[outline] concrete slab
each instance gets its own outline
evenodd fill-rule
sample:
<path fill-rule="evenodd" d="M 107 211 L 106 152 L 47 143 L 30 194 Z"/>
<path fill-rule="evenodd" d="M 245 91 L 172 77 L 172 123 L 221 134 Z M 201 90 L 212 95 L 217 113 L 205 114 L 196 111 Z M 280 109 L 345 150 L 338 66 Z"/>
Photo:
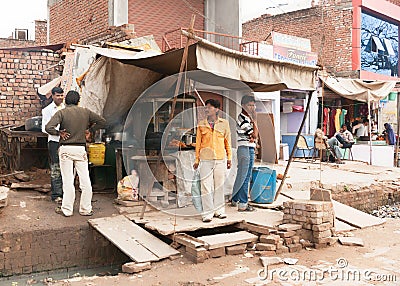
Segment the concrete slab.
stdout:
<path fill-rule="evenodd" d="M 200 216 L 190 216 L 196 211 L 191 207 L 186 208 L 176 209 L 176 216 L 170 212 L 174 210 L 168 210 L 169 213 L 161 212 L 163 211 L 146 213 L 143 220 L 140 221 L 139 214 L 127 214 L 126 217 L 138 224 L 143 224 L 146 229 L 154 230 L 163 235 L 169 235 L 180 232 L 188 232 L 203 229 L 210 229 L 229 225 L 233 225 L 242 222 L 248 222 L 257 225 L 272 227 L 282 224 L 283 212 L 264 209 L 258 209 L 254 212 L 238 212 L 235 208 L 227 207 L 226 208 L 227 219 L 222 219 L 214 218 L 210 223 L 203 223 Z"/>
<path fill-rule="evenodd" d="M 339 241 L 342 245 L 353 246 L 364 246 L 364 243 L 362 239 L 361 238 L 353 237 L 339 237 Z"/>

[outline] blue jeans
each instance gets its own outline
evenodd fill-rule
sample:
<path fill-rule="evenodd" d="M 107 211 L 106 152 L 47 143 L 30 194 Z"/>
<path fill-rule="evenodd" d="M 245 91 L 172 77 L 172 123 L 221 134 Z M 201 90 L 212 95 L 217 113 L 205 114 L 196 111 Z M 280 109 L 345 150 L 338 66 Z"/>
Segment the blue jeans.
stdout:
<path fill-rule="evenodd" d="M 250 179 L 252 171 L 254 165 L 255 151 L 254 147 L 239 146 L 237 150 L 237 157 L 238 167 L 237 174 L 234 185 L 233 189 L 232 198 L 232 202 L 237 202 L 240 208 L 246 208 L 248 203 L 248 195 Z"/>

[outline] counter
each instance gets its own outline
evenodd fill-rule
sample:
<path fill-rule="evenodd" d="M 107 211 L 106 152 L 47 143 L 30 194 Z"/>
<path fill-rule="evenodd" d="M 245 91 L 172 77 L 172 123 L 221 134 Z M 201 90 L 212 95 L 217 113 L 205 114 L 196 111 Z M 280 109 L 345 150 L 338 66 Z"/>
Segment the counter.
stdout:
<path fill-rule="evenodd" d="M 381 141 L 373 141 L 372 148 L 372 165 L 379 166 L 390 167 L 394 167 L 394 146 L 386 145 L 382 145 Z M 357 144 L 353 145 L 352 149 L 353 159 L 364 162 L 370 163 L 370 146 L 368 141 L 362 141 L 362 143 L 357 141 Z M 346 158 L 348 155 L 349 152 L 346 152 Z M 342 153 L 344 153 L 344 149 L 342 149 Z"/>

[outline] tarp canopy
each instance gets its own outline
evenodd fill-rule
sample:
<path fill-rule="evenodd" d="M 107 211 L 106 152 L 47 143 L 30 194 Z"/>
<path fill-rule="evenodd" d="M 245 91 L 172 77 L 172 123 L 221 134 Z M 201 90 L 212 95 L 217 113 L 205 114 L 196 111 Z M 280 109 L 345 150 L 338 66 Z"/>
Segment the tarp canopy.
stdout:
<path fill-rule="evenodd" d="M 218 82 L 218 76 L 227 79 L 242 81 L 255 91 L 266 92 L 288 89 L 307 90 L 315 90 L 315 72 L 319 67 L 312 67 L 291 63 L 268 59 L 239 52 L 217 45 L 205 40 L 193 44 L 189 47 L 187 63 L 187 71 L 200 70 L 205 72 L 205 83 L 216 81 Z M 121 62 L 152 70 L 165 75 L 178 74 L 183 54 L 183 48 L 160 55 L 152 57 L 139 59 L 119 59 Z"/>
<path fill-rule="evenodd" d="M 369 102 L 378 101 L 386 97 L 392 91 L 396 84 L 396 81 L 380 81 L 366 82 L 360 79 L 336 78 L 330 76 L 326 77 L 320 77 L 327 87 L 340 96 L 346 98 L 363 102 Z"/>
<path fill-rule="evenodd" d="M 118 50 L 89 46 L 89 48 L 94 54 L 101 55 L 90 67 L 82 83 L 82 94 L 81 105 L 105 117 L 108 123 L 118 129 L 118 124 L 122 124 L 130 108 L 143 91 L 165 76 L 179 73 L 180 66 L 183 54 L 183 48 L 163 54 L 153 49 L 145 51 Z M 227 49 L 207 41 L 201 41 L 189 46 L 187 65 L 187 71 L 197 71 L 196 80 L 206 84 L 225 87 L 243 89 L 243 85 L 237 81 L 244 82 L 255 91 L 262 91 L 267 92 L 285 89 L 310 90 L 315 90 L 315 79 L 317 67 L 304 66 L 297 64 L 266 59 L 258 56 L 253 56 Z"/>

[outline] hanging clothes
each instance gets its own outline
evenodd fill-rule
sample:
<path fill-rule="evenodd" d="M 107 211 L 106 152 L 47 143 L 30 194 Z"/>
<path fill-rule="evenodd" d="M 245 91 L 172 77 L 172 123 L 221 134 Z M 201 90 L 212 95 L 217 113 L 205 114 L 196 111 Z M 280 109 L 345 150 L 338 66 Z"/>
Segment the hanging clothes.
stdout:
<path fill-rule="evenodd" d="M 340 121 L 340 117 L 342 110 L 340 109 L 336 109 L 335 120 L 335 131 L 336 131 L 335 133 L 340 131 L 340 126 L 341 128 Z"/>
<path fill-rule="evenodd" d="M 330 114 L 329 131 L 329 138 L 334 136 L 335 132 L 336 134 L 335 123 L 336 109 L 332 109 L 331 113 Z"/>
<path fill-rule="evenodd" d="M 345 125 L 346 120 L 345 119 L 347 112 L 347 110 L 346 109 L 342 109 L 342 111 L 340 115 L 340 125 L 341 127 L 344 123 Z"/>
<path fill-rule="evenodd" d="M 324 108 L 323 111 L 323 122 L 322 127 L 323 125 L 322 131 L 323 129 L 324 134 L 329 134 L 327 133 L 328 131 L 329 112 L 329 108 Z"/>

